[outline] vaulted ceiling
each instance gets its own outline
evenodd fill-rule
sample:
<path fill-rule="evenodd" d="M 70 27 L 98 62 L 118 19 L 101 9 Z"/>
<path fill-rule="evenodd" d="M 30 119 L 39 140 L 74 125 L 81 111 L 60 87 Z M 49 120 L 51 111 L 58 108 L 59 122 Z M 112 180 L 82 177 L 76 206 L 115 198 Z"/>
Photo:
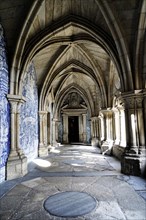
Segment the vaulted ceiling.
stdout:
<path fill-rule="evenodd" d="M 135 72 L 136 67 L 131 65 L 135 62 L 133 55 L 137 47 L 133 47 L 134 43 L 138 45 L 137 36 L 137 31 L 140 21 L 140 13 L 142 17 L 141 28 L 145 29 L 145 13 L 144 9 L 146 4 L 145 0 L 67 0 L 6 0 L 0 2 L 0 21 L 4 27 L 8 53 L 8 58 L 11 75 L 11 93 L 20 93 L 19 82 L 23 81 L 23 74 L 26 70 L 29 63 L 33 62 L 36 70 L 38 87 L 40 96 L 43 103 L 50 99 L 50 94 L 53 94 L 53 97 L 59 100 L 59 96 L 69 88 L 76 88 L 90 100 L 94 100 L 99 107 L 107 107 L 112 105 L 112 97 L 122 91 L 131 90 L 136 86 L 133 75 Z"/>

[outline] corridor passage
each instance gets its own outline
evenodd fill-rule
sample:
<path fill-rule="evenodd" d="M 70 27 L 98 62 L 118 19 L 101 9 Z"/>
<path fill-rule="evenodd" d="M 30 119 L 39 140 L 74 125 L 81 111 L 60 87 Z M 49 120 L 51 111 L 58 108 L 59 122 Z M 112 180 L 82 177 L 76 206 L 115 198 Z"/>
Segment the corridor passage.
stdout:
<path fill-rule="evenodd" d="M 145 180 L 139 177 L 127 176 L 120 173 L 120 164 L 118 160 L 110 156 L 100 154 L 100 149 L 90 146 L 74 144 L 75 145 L 62 145 L 52 148 L 48 157 L 35 159 L 29 166 L 29 171 L 27 175 L 21 178 L 5 182 L 0 185 L 0 219 L 3 220 L 9 219 L 14 220 L 18 219 L 29 220 L 29 219 L 36 220 L 119 220 L 146 220 L 146 195 Z"/>

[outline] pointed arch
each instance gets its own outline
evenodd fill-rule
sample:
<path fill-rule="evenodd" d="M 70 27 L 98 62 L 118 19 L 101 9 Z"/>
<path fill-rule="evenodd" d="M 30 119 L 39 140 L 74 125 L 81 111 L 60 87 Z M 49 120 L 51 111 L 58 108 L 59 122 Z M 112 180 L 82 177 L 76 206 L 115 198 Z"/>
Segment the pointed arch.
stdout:
<path fill-rule="evenodd" d="M 57 98 L 54 106 L 55 111 L 54 114 L 55 119 L 57 115 L 58 118 L 57 113 L 58 115 L 58 113 L 61 105 L 63 101 L 67 96 L 69 92 L 76 91 L 85 101 L 89 110 L 90 117 L 92 114 L 92 105 L 89 101 L 88 96 L 85 90 L 78 85 L 76 84 L 71 84 L 62 91 Z"/>
<path fill-rule="evenodd" d="M 126 91 L 133 90 L 134 87 L 133 80 L 131 65 L 128 49 L 126 41 L 123 36 L 122 31 L 119 24 L 120 22 L 117 17 L 116 17 L 111 9 L 109 4 L 108 1 L 98 0 L 96 0 L 96 2 L 101 10 L 102 13 L 110 29 L 117 48 L 118 56 L 119 57 L 122 70 L 123 79 L 124 85 L 124 90 Z M 120 78 L 122 78 L 121 76 Z"/>
<path fill-rule="evenodd" d="M 37 0 L 36 2 L 35 0 L 31 7 L 29 12 L 25 20 L 25 22 L 19 36 L 15 50 L 14 56 L 12 62 L 10 73 L 10 93 L 13 94 L 18 94 L 18 89 L 19 77 L 21 70 L 21 60 L 23 56 L 25 48 L 27 37 L 29 30 L 31 25 L 34 20 L 39 8 L 44 0 Z"/>
<path fill-rule="evenodd" d="M 104 49 L 109 55 L 113 60 L 117 68 L 121 79 L 123 79 L 121 65 L 120 65 L 118 53 L 116 49 L 114 41 L 102 30 L 96 26 L 95 26 L 85 19 L 82 18 L 77 16 L 67 16 L 60 21 L 55 23 L 41 31 L 28 42 L 23 51 L 23 53 L 19 58 L 19 72 L 17 72 L 17 74 L 12 73 L 13 82 L 16 81 L 16 88 L 15 92 L 21 92 L 19 89 L 18 82 L 23 79 L 23 74 L 25 71 L 27 65 L 40 50 L 50 44 L 62 42 L 62 39 L 57 39 L 53 38 L 57 32 L 58 34 L 62 29 L 66 28 L 71 25 L 82 29 L 83 30 L 88 32 L 88 35 L 76 36 L 67 37 L 63 39 L 63 43 L 67 43 L 79 40 L 82 37 L 83 40 L 88 40 L 93 41 L 103 47 Z M 11 81 L 11 87 L 15 86 L 14 85 Z M 122 80 L 123 82 L 123 88 L 125 83 L 125 82 Z"/>
<path fill-rule="evenodd" d="M 135 89 L 141 89 L 145 87 L 144 83 L 145 83 L 143 79 L 143 71 L 142 67 L 144 60 L 144 55 L 146 52 L 146 51 L 144 51 L 146 47 L 146 18 L 145 20 L 146 14 L 146 1 L 144 0 L 142 0 L 141 3 L 140 14 L 138 24 L 138 31 L 136 37 L 136 45 L 134 61 L 135 65 Z"/>

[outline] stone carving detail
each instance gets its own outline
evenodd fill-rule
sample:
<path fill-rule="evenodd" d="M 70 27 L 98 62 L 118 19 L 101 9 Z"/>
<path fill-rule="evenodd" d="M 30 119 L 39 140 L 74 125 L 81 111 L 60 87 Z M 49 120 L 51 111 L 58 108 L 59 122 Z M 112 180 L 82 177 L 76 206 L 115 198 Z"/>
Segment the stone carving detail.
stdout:
<path fill-rule="evenodd" d="M 85 107 L 86 106 L 85 102 L 80 95 L 76 92 L 71 92 L 73 93 L 69 93 L 63 104 L 64 107 L 65 105 L 65 108 L 70 109 L 81 109 Z"/>
<path fill-rule="evenodd" d="M 23 88 L 22 95 L 26 98 L 26 102 L 21 106 L 20 121 L 20 146 L 23 150 L 29 161 L 36 157 L 37 157 L 38 153 L 38 95 L 36 83 L 36 75 L 35 70 L 33 65 L 32 63 L 29 67 L 28 73 L 27 73 L 23 82 Z"/>
<path fill-rule="evenodd" d="M 73 108 L 76 107 L 76 109 L 79 105 L 79 95 L 76 93 L 74 92 L 70 94 L 69 105 L 69 106 Z"/>
<path fill-rule="evenodd" d="M 0 182 L 4 181 L 5 179 L 5 167 L 9 152 L 10 148 L 10 138 L 9 133 L 10 115 L 10 108 L 6 95 L 8 92 L 8 69 L 6 57 L 5 43 L 3 33 L 3 29 L 1 25 L 0 26 Z"/>
<path fill-rule="evenodd" d="M 131 109 L 142 108 L 142 104 L 143 98 L 142 94 L 137 95 L 133 95 L 133 94 L 129 97 L 124 97 L 125 105 L 126 108 L 129 109 L 127 108 Z"/>

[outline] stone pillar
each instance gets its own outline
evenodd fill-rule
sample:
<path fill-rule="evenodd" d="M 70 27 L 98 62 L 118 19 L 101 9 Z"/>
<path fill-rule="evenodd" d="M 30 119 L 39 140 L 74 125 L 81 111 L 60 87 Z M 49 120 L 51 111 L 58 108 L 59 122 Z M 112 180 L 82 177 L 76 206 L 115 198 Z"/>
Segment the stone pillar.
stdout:
<path fill-rule="evenodd" d="M 83 118 L 83 142 L 86 143 L 87 141 L 87 137 L 86 124 L 87 118 L 87 114 L 82 114 Z"/>
<path fill-rule="evenodd" d="M 98 116 L 100 124 L 99 122 L 100 125 L 99 128 L 100 133 L 99 131 L 99 136 L 100 134 L 99 138 L 101 143 L 100 144 L 105 140 L 105 127 L 104 123 L 105 125 L 104 116 L 100 111 L 100 115 Z"/>
<path fill-rule="evenodd" d="M 111 154 L 111 152 L 113 145 L 113 111 L 109 109 L 105 110 L 102 110 L 102 114 L 104 115 L 105 127 L 105 139 L 102 144 L 101 147 L 102 154 Z"/>
<path fill-rule="evenodd" d="M 8 94 L 7 96 L 10 103 L 11 109 L 11 148 L 7 164 L 7 179 L 9 180 L 11 179 L 20 177 L 26 174 L 27 172 L 27 160 L 26 156 L 24 156 L 22 149 L 20 149 L 19 135 L 20 131 L 20 124 L 19 120 L 20 116 L 20 108 L 21 104 L 25 101 L 24 97 L 21 96 Z"/>
<path fill-rule="evenodd" d="M 79 122 L 79 141 L 82 142 L 83 142 L 83 120 L 82 115 L 80 115 L 78 116 Z"/>
<path fill-rule="evenodd" d="M 125 109 L 123 108 L 118 108 L 119 110 L 120 124 L 120 141 L 119 145 L 123 147 L 126 147 L 126 132 L 125 117 Z"/>
<path fill-rule="evenodd" d="M 47 136 L 47 112 L 45 111 L 39 111 L 39 115 L 40 129 L 40 138 L 39 142 L 40 140 L 39 147 L 39 156 L 41 157 L 46 156 L 48 155 L 48 151 Z"/>
<path fill-rule="evenodd" d="M 57 146 L 58 140 L 58 123 L 59 123 L 58 119 L 55 119 L 54 117 L 53 122 L 53 146 Z"/>
<path fill-rule="evenodd" d="M 114 137 L 115 135 L 114 139 L 115 139 L 114 145 L 119 145 L 120 141 L 120 113 L 118 109 L 114 109 Z"/>
<path fill-rule="evenodd" d="M 125 102 L 126 130 L 127 143 L 127 147 L 125 148 L 125 152 L 123 156 L 122 163 L 122 171 L 124 174 L 133 175 L 138 175 L 138 176 L 143 174 L 145 167 L 145 139 L 144 122 L 143 99 L 143 95 L 141 91 L 137 90 L 132 93 L 123 94 L 122 96 Z"/>
<path fill-rule="evenodd" d="M 92 142 L 92 146 L 98 146 L 99 144 L 99 139 L 98 124 L 98 117 L 94 116 L 96 117 L 92 117 L 91 120 L 91 128 Z"/>
<path fill-rule="evenodd" d="M 48 149 L 51 148 L 51 144 L 50 146 L 51 140 L 51 121 L 50 112 L 48 112 L 47 117 L 47 141 Z"/>
<path fill-rule="evenodd" d="M 120 161 L 121 159 L 125 149 L 126 143 L 126 135 L 125 118 L 125 114 L 123 106 L 121 104 L 119 105 L 115 108 L 113 109 L 114 115 L 113 113 L 114 119 L 113 117 L 114 121 L 114 125 L 113 127 L 114 131 L 114 135 L 113 137 L 114 141 L 112 150 L 112 154 L 118 158 Z"/>
<path fill-rule="evenodd" d="M 64 114 L 63 115 L 63 143 L 68 143 L 68 115 Z"/>

